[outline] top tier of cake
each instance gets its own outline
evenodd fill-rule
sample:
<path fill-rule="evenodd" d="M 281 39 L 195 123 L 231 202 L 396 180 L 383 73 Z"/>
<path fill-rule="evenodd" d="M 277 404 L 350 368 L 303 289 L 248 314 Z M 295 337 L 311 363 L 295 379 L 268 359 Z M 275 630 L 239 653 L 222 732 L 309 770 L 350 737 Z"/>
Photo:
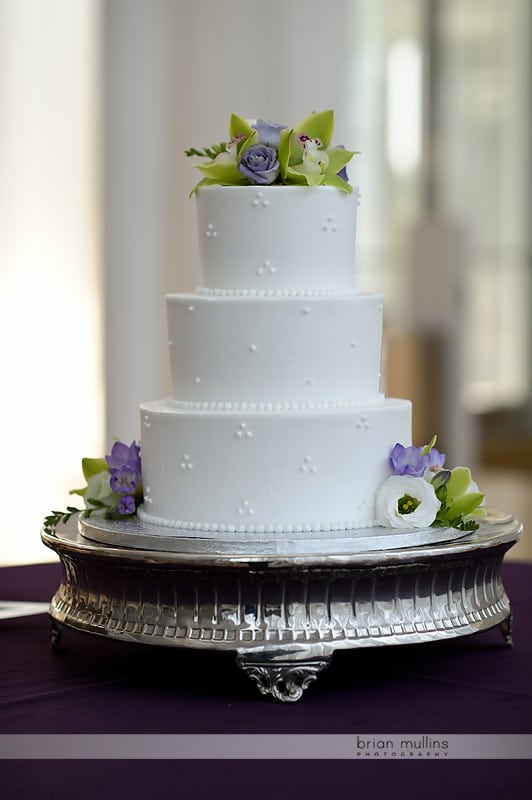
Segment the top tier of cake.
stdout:
<path fill-rule="evenodd" d="M 252 187 L 246 186 L 207 186 L 197 191 L 198 228 L 200 251 L 201 281 L 203 291 L 221 294 L 231 293 L 267 296 L 314 293 L 349 293 L 354 291 L 354 272 L 356 229 L 356 215 L 359 195 L 357 186 L 350 195 L 333 187 L 277 186 Z"/>

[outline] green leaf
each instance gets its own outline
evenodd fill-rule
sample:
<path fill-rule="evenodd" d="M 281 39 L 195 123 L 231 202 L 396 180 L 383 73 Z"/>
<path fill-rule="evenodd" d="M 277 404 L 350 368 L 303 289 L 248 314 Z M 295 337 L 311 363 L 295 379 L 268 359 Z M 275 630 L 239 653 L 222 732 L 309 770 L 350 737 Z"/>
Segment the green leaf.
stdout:
<path fill-rule="evenodd" d="M 450 503 L 448 512 L 449 516 L 454 517 L 459 515 L 464 516 L 471 514 L 477 510 L 484 499 L 484 494 L 479 492 L 471 492 L 463 495 Z"/>
<path fill-rule="evenodd" d="M 302 173 L 297 171 L 294 167 L 288 167 L 284 181 L 287 185 L 309 185 L 308 175 Z"/>
<path fill-rule="evenodd" d="M 283 182 L 286 177 L 290 159 L 291 147 L 291 141 L 293 130 L 291 129 L 286 128 L 281 130 L 278 151 L 278 157 L 280 165 L 280 171 Z"/>
<path fill-rule="evenodd" d="M 192 190 L 189 195 L 189 197 L 192 197 L 197 191 L 200 187 L 208 185 L 213 185 L 217 184 L 217 181 L 209 178 L 205 177 L 196 184 Z"/>
<path fill-rule="evenodd" d="M 74 489 L 69 491 L 70 496 L 71 495 L 76 495 L 80 496 L 84 498 L 88 487 L 86 487 L 82 489 Z"/>
<path fill-rule="evenodd" d="M 82 469 L 85 480 L 88 481 L 90 477 L 97 474 L 108 470 L 108 465 L 105 458 L 82 458 Z"/>
<path fill-rule="evenodd" d="M 342 148 L 338 148 L 331 148 L 326 151 L 329 158 L 329 163 L 326 170 L 327 173 L 337 174 L 342 168 L 348 164 L 351 159 L 355 154 L 355 151 L 350 151 Z"/>
<path fill-rule="evenodd" d="M 243 152 L 248 149 L 252 145 L 258 143 L 258 133 L 255 129 L 251 129 L 249 134 L 245 138 L 238 142 L 237 147 L 237 157 L 241 157 Z"/>
<path fill-rule="evenodd" d="M 235 114 L 231 114 L 229 125 L 229 134 L 232 139 L 241 134 L 246 138 L 253 132 L 253 130 L 249 122 L 245 119 Z"/>
<path fill-rule="evenodd" d="M 335 174 L 330 174 L 326 172 L 323 177 L 323 185 L 333 186 L 338 189 L 347 193 L 352 193 L 353 190 L 351 185 Z"/>
<path fill-rule="evenodd" d="M 245 185 L 249 183 L 245 177 L 239 171 L 235 163 L 229 162 L 215 162 L 204 165 L 197 165 L 198 169 L 213 183 L 224 185 Z"/>
<path fill-rule="evenodd" d="M 314 113 L 309 116 L 298 123 L 294 129 L 297 138 L 302 132 L 313 138 L 319 138 L 325 150 L 330 144 L 334 129 L 334 113 L 331 109 L 326 111 Z"/>
<path fill-rule="evenodd" d="M 303 157 L 303 150 L 301 146 L 297 141 L 297 136 L 294 130 L 290 130 L 289 145 L 289 152 L 288 165 L 291 166 L 302 163 Z"/>
<path fill-rule="evenodd" d="M 321 185 L 325 176 L 324 173 L 308 173 L 303 170 L 300 165 L 296 165 L 293 167 L 289 167 L 288 171 L 287 176 L 294 176 L 298 175 L 303 177 L 305 181 L 306 185 L 313 186 Z"/>
<path fill-rule="evenodd" d="M 428 455 L 435 446 L 437 441 L 437 435 L 434 435 L 429 443 L 423 447 L 421 451 L 421 455 Z"/>
<path fill-rule="evenodd" d="M 185 155 L 188 157 L 195 156 L 205 158 L 214 159 L 223 152 L 226 152 L 227 148 L 227 144 L 224 142 L 218 144 L 214 144 L 209 147 L 207 146 L 201 150 L 194 147 L 185 150 Z"/>
<path fill-rule="evenodd" d="M 469 469 L 465 467 L 457 467 L 450 471 L 452 472 L 447 483 L 447 490 L 449 503 L 466 493 L 471 483 L 471 473 Z"/>
<path fill-rule="evenodd" d="M 458 526 L 460 530 L 468 532 L 469 531 L 476 531 L 479 527 L 479 523 L 474 520 L 468 520 L 466 521 L 462 521 L 459 526 Z"/>

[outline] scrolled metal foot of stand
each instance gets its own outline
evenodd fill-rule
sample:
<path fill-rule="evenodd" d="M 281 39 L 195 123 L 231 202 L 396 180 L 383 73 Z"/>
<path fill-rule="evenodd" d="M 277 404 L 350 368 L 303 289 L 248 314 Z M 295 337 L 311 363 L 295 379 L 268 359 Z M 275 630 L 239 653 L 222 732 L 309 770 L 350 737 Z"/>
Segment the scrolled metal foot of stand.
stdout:
<path fill-rule="evenodd" d="M 513 615 L 510 611 L 510 614 L 500 624 L 500 629 L 504 638 L 505 646 L 508 647 L 513 647 L 513 638 L 512 634 L 513 628 Z"/>
<path fill-rule="evenodd" d="M 292 659 L 287 655 L 283 660 L 275 660 L 266 656 L 262 657 L 255 657 L 251 655 L 239 654 L 236 659 L 237 666 L 249 677 L 253 680 L 262 695 L 271 695 L 274 699 L 284 702 L 295 702 L 301 699 L 304 691 L 316 680 L 318 676 L 330 663 L 332 655 L 300 660 Z"/>
<path fill-rule="evenodd" d="M 51 631 L 51 649 L 55 650 L 59 649 L 63 633 L 62 626 L 52 617 L 50 617 Z"/>

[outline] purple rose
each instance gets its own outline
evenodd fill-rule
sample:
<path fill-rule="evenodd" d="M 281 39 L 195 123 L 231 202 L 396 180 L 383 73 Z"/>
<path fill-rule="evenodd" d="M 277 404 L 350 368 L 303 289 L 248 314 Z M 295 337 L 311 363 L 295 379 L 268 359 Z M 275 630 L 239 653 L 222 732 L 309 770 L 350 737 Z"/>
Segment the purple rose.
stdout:
<path fill-rule="evenodd" d="M 238 168 L 242 175 L 249 180 L 251 184 L 266 185 L 272 184 L 276 179 L 280 170 L 280 165 L 277 156 L 277 150 L 272 147 L 260 143 L 251 146 L 243 153 Z"/>
<path fill-rule="evenodd" d="M 285 129 L 288 126 L 268 122 L 259 118 L 254 126 L 257 131 L 260 143 L 276 149 L 278 148 L 279 144 L 281 130 Z"/>
<path fill-rule="evenodd" d="M 397 475 L 405 475 L 415 477 L 423 477 L 427 469 L 430 465 L 430 454 L 422 455 L 422 448 L 413 446 L 406 447 L 397 442 L 392 450 L 390 456 L 391 465 Z"/>

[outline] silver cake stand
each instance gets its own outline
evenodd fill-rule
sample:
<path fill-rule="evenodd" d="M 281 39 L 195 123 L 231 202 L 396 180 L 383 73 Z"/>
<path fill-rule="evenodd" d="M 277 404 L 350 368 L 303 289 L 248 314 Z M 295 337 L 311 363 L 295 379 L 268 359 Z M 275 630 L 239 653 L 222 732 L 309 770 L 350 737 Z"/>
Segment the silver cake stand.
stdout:
<path fill-rule="evenodd" d="M 284 701 L 296 701 L 330 661 L 336 649 L 419 643 L 466 635 L 500 626 L 506 643 L 511 644 L 511 607 L 499 571 L 506 551 L 522 537 L 522 525 L 510 515 L 490 510 L 478 531 L 466 534 L 450 529 L 399 532 L 382 529 L 324 533 L 279 535 L 249 542 L 238 540 L 238 534 L 198 534 L 176 539 L 169 529 L 134 521 L 112 521 L 80 518 L 42 533 L 43 543 L 59 554 L 65 575 L 50 605 L 53 647 L 58 645 L 62 626 L 121 640 L 175 647 L 235 651 L 238 666 L 255 682 L 260 692 Z"/>

